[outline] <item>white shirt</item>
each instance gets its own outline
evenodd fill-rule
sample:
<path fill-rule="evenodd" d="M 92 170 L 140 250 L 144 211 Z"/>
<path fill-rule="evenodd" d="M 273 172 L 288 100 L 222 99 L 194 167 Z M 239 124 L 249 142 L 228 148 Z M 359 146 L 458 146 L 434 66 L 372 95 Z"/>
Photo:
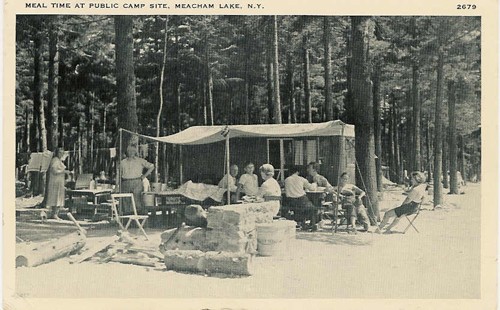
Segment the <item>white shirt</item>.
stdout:
<path fill-rule="evenodd" d="M 269 178 L 269 179 L 263 182 L 259 190 L 258 196 L 262 197 L 271 196 L 275 196 L 280 197 L 281 195 L 281 188 L 278 182 L 273 178 Z"/>
<path fill-rule="evenodd" d="M 305 189 L 309 189 L 311 188 L 311 184 L 304 178 L 296 174 L 293 174 L 293 175 L 285 179 L 285 192 L 287 197 L 292 198 L 298 198 L 303 196 L 306 195 Z"/>
<path fill-rule="evenodd" d="M 247 195 L 256 196 L 258 193 L 258 182 L 257 175 L 253 174 L 248 174 L 246 173 L 242 175 L 241 176 L 238 183 L 242 185 L 242 191 Z"/>
<path fill-rule="evenodd" d="M 412 188 L 408 194 L 407 199 L 408 199 L 417 203 L 421 203 L 426 193 L 427 184 L 423 183 Z"/>
<path fill-rule="evenodd" d="M 236 178 L 230 175 L 231 174 L 226 174 L 220 181 L 218 185 L 218 187 L 225 189 L 227 189 L 228 187 L 228 177 L 229 179 L 229 187 L 230 191 L 232 192 L 236 192 L 237 188 L 236 183 Z"/>

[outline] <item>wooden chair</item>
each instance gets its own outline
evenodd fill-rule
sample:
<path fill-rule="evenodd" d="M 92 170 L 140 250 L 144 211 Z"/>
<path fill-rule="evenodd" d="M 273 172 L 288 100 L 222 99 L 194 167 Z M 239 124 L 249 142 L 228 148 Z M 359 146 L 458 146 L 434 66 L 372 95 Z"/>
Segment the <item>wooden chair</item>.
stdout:
<path fill-rule="evenodd" d="M 117 194 L 112 194 L 111 197 L 112 213 L 116 214 L 116 219 L 120 228 L 126 231 L 132 222 L 132 221 L 136 222 L 138 227 L 144 235 L 147 241 L 148 237 L 143 227 L 145 223 L 148 218 L 148 215 L 138 215 L 135 203 L 133 193 L 119 193 Z M 133 215 L 120 215 L 123 213 L 118 211 L 117 205 L 118 203 L 117 199 L 126 198 L 130 199 L 133 211 Z M 123 226 L 122 221 L 123 219 L 127 219 L 127 222 L 125 226 Z"/>
<path fill-rule="evenodd" d="M 410 227 L 413 227 L 416 232 L 419 233 L 418 229 L 415 227 L 414 222 L 418 216 L 421 210 L 422 202 L 420 202 L 417 209 L 414 213 L 410 214 L 405 214 L 405 216 L 409 223 L 407 227 L 404 229 L 403 234 L 405 234 Z M 409 216 L 412 216 L 413 214 L 413 218 L 410 220 Z"/>

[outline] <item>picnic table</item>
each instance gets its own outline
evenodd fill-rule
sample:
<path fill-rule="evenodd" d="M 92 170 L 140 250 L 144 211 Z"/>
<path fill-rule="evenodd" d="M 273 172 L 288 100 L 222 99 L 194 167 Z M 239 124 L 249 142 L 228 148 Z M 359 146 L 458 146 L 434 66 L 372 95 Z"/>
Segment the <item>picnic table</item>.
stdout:
<path fill-rule="evenodd" d="M 160 211 L 161 213 L 161 222 L 162 226 L 170 226 L 178 224 L 182 222 L 184 217 L 184 211 L 186 206 L 194 203 L 197 204 L 201 204 L 201 202 L 194 201 L 179 194 L 175 192 L 171 191 L 163 191 L 153 192 L 144 192 L 143 196 L 150 195 L 154 196 L 152 204 L 146 205 L 145 206 L 150 216 L 152 222 L 157 222 L 157 212 Z"/>
<path fill-rule="evenodd" d="M 77 197 L 85 198 L 87 204 L 77 204 L 77 213 L 78 213 L 84 210 L 92 209 L 94 215 L 96 215 L 100 206 L 103 205 L 105 206 L 108 212 L 110 212 L 110 206 L 108 202 L 111 198 L 112 189 L 79 189 L 75 190 L 66 190 L 69 199 L 69 203 L 68 207 L 70 212 L 74 211 L 75 204 L 73 199 Z"/>

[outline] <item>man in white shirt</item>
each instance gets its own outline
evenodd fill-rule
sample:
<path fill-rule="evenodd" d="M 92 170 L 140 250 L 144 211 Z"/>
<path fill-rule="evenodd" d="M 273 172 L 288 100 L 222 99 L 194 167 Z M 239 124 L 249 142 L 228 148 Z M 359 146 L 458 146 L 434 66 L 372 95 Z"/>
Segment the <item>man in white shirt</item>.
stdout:
<path fill-rule="evenodd" d="M 227 174 L 222 178 L 218 184 L 218 187 L 224 189 L 228 189 L 228 186 L 231 193 L 231 199 L 234 203 L 236 199 L 237 200 L 235 194 L 238 188 L 237 187 L 237 180 L 236 178 L 238 174 L 239 169 L 237 165 L 234 164 L 230 166 L 229 174 Z"/>
<path fill-rule="evenodd" d="M 285 179 L 285 192 L 287 199 L 286 203 L 289 209 L 295 213 L 298 217 L 298 218 L 302 220 L 304 225 L 307 219 L 311 219 L 311 228 L 313 231 L 317 229 L 317 221 L 318 211 L 307 197 L 305 190 L 312 190 L 312 185 L 307 180 L 299 175 L 299 171 L 298 167 L 293 167 L 289 170 L 292 174 L 289 177 Z"/>

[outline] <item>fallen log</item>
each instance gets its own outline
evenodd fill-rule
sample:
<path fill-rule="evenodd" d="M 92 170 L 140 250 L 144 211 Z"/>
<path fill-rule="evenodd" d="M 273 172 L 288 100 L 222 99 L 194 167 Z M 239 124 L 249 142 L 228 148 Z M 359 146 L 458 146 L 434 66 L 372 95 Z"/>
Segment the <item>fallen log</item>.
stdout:
<path fill-rule="evenodd" d="M 252 275 L 253 272 L 252 267 L 252 260 L 250 255 L 237 253 L 223 252 L 206 252 L 204 257 L 203 264 L 204 272 L 208 274 L 216 273 L 220 273 L 238 275 Z"/>
<path fill-rule="evenodd" d="M 102 240 L 100 240 L 93 244 L 81 254 L 73 258 L 70 262 L 71 263 L 80 263 L 92 257 L 99 252 L 102 251 L 108 247 L 118 239 L 117 235 L 112 237 L 106 238 Z"/>
<path fill-rule="evenodd" d="M 202 260 L 205 254 L 204 252 L 197 250 L 169 250 L 164 252 L 164 260 L 167 270 L 199 272 L 203 271 Z"/>
<path fill-rule="evenodd" d="M 209 274 L 220 273 L 236 275 L 250 275 L 253 273 L 252 266 L 251 255 L 241 253 L 219 252 L 207 252 L 187 250 L 169 250 L 164 253 L 164 260 L 167 270 L 198 272 Z"/>
<path fill-rule="evenodd" d="M 148 258 L 147 256 L 134 254 L 126 254 L 122 254 L 116 255 L 112 257 L 110 261 L 115 262 L 123 263 L 126 264 L 130 264 L 149 267 L 154 267 L 156 266 L 156 262 Z"/>
<path fill-rule="evenodd" d="M 164 257 L 161 252 L 156 249 L 146 248 L 135 246 L 133 246 L 127 249 L 130 252 L 142 253 L 147 255 L 151 257 L 160 258 L 158 259 L 163 259 Z"/>
<path fill-rule="evenodd" d="M 29 267 L 35 267 L 50 262 L 77 252 L 82 249 L 86 242 L 86 235 L 80 231 L 61 237 L 61 238 L 47 242 L 32 244 L 16 244 L 16 267 L 26 266 Z"/>

